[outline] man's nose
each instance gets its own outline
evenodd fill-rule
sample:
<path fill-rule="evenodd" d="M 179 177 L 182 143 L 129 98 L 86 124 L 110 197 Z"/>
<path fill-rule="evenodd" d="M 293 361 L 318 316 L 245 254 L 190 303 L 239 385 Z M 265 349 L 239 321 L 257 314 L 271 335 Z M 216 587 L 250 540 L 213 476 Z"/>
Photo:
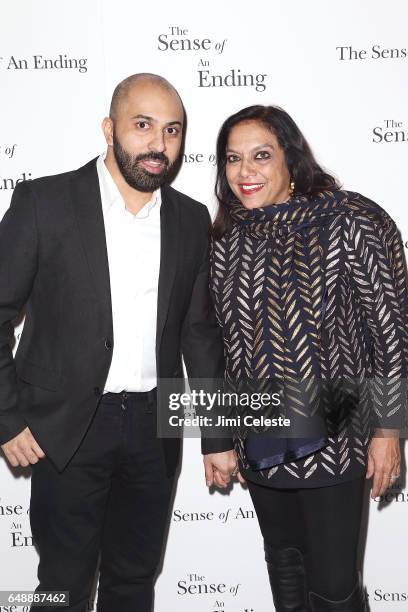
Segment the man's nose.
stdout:
<path fill-rule="evenodd" d="M 150 151 L 159 152 L 164 152 L 166 149 L 166 145 L 164 135 L 162 131 L 158 130 L 153 134 L 148 146 Z"/>

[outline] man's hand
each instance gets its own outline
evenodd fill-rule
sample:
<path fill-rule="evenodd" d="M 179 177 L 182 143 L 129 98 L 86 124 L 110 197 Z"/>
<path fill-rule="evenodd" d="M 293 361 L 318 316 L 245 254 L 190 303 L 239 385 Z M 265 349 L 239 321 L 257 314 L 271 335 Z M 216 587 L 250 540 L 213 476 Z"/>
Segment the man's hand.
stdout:
<path fill-rule="evenodd" d="M 400 475 L 400 463 L 401 459 L 400 442 L 398 435 L 386 437 L 373 437 L 370 444 L 368 452 L 368 466 L 366 476 L 367 479 L 373 477 L 373 482 L 371 496 L 373 499 L 378 496 L 383 494 L 390 486 L 392 486 Z"/>
<path fill-rule="evenodd" d="M 13 438 L 1 446 L 4 453 L 11 466 L 15 467 L 19 466 L 26 467 L 31 464 L 37 463 L 40 459 L 46 456 L 34 438 L 29 428 L 27 427 Z"/>
<path fill-rule="evenodd" d="M 246 482 L 238 470 L 237 456 L 234 450 L 230 450 L 228 451 L 208 454 L 203 457 L 205 472 L 206 483 L 208 487 L 215 485 L 221 488 L 226 488 L 230 481 L 231 477 L 236 475 L 241 483 Z"/>

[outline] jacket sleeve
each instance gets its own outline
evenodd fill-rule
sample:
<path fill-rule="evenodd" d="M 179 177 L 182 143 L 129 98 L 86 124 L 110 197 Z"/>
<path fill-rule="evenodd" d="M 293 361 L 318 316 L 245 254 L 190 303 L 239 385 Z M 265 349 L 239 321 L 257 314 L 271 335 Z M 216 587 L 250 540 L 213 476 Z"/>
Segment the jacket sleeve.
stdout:
<path fill-rule="evenodd" d="M 38 246 L 34 203 L 29 182 L 18 183 L 12 197 L 11 204 L 0 223 L 0 444 L 3 444 L 21 432 L 27 425 L 18 407 L 18 396 L 16 371 L 11 346 L 14 336 L 14 328 L 12 322 L 19 314 L 26 302 L 31 292 L 37 270 Z"/>
<path fill-rule="evenodd" d="M 203 384 L 214 392 L 216 391 L 216 383 L 224 379 L 224 363 L 222 333 L 216 319 L 214 307 L 209 288 L 209 242 L 208 238 L 211 221 L 207 208 L 203 205 L 201 211 L 203 230 L 206 236 L 205 246 L 200 265 L 193 287 L 189 308 L 183 323 L 181 341 L 182 351 L 187 371 L 188 377 L 197 381 L 201 379 Z M 205 429 L 202 428 L 202 454 L 227 451 L 234 447 L 228 431 L 218 431 L 217 437 L 205 437 Z"/>
<path fill-rule="evenodd" d="M 389 429 L 401 430 L 407 426 L 407 384 L 408 362 L 408 305 L 407 272 L 401 237 L 394 222 L 382 209 L 368 214 L 355 214 L 350 224 L 349 243 L 349 263 L 352 277 L 370 334 L 373 351 L 373 377 L 370 381 L 372 408 L 372 424 L 377 436 L 386 435 Z"/>

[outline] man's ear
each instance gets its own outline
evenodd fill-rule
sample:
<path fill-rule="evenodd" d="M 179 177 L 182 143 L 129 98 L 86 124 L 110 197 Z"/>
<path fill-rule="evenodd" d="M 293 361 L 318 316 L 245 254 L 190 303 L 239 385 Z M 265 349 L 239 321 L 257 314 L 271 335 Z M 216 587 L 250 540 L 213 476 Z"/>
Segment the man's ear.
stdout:
<path fill-rule="evenodd" d="M 106 142 L 108 146 L 113 146 L 113 131 L 114 127 L 112 119 L 109 117 L 105 117 L 102 122 L 102 128 L 105 138 Z"/>

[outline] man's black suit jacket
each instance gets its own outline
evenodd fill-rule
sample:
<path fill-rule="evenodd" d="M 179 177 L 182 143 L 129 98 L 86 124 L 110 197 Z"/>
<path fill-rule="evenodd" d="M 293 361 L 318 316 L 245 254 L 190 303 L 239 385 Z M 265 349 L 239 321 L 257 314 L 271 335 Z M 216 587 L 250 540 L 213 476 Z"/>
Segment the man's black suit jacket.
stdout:
<path fill-rule="evenodd" d="M 78 170 L 17 184 L 11 203 L 0 224 L 0 444 L 6 442 L 28 426 L 48 457 L 61 472 L 80 444 L 92 419 L 109 371 L 114 343 L 108 263 L 102 206 L 95 159 Z M 208 286 L 208 232 L 210 220 L 206 207 L 168 186 L 162 187 L 161 227 L 161 254 L 158 293 L 156 350 L 157 372 L 159 378 L 182 377 L 182 354 L 190 377 L 223 377 L 223 354 L 221 333 L 216 321 Z M 168 473 L 173 473 L 177 465 L 180 446 L 179 439 L 162 439 Z M 13 336 L 12 322 L 26 304 L 26 318 L 20 342 L 14 360 L 10 346 Z M 232 448 L 230 440 L 202 440 L 203 452 L 216 452 Z"/>

